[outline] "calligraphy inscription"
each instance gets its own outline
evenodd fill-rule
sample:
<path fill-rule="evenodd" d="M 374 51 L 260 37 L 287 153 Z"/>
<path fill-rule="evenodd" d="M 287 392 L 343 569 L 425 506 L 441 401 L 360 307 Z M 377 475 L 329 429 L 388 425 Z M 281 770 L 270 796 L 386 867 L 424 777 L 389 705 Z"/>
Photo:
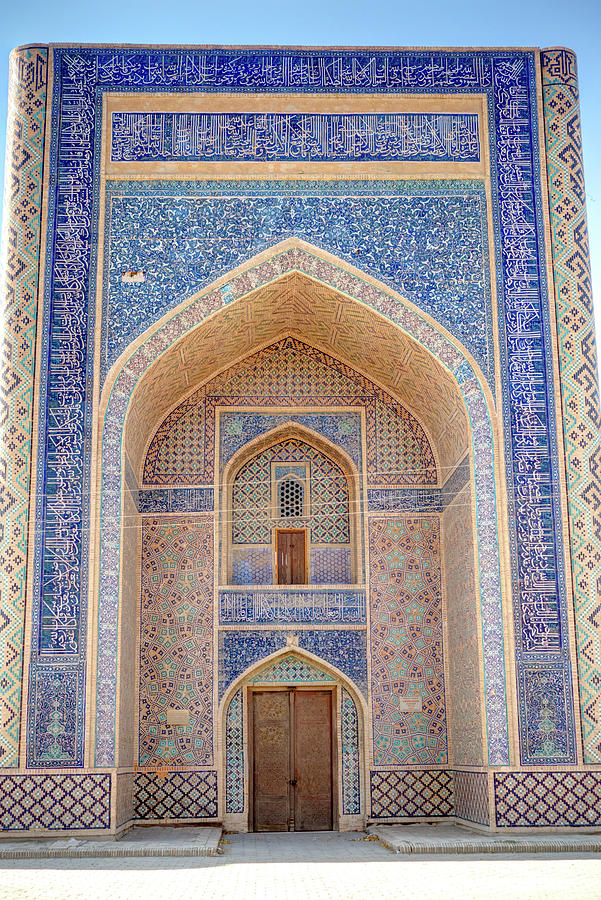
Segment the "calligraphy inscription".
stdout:
<path fill-rule="evenodd" d="M 419 113 L 338 115 L 287 113 L 222 113 L 218 114 L 113 112 L 111 161 L 264 160 L 372 160 L 457 161 L 480 162 L 479 117 L 475 114 L 425 114 Z"/>
<path fill-rule="evenodd" d="M 220 590 L 220 624 L 253 623 L 251 624 L 305 622 L 334 624 L 343 623 L 366 624 L 366 598 L 364 590 L 317 590 L 313 589 L 277 590 L 237 590 Z"/>

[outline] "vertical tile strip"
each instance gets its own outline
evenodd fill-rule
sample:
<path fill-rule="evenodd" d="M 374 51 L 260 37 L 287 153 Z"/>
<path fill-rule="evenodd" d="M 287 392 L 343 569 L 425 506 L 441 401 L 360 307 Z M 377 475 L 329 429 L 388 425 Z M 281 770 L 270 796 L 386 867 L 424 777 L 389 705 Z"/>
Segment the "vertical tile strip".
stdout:
<path fill-rule="evenodd" d="M 4 223 L 2 239 L 2 268 L 4 275 L 3 330 L 0 387 L 0 514 L 3 518 L 0 533 L 0 767 L 18 766 L 27 548 L 27 531 L 32 429 L 36 322 L 38 290 L 42 186 L 48 50 L 39 46 L 15 50 L 10 57 L 9 92 L 9 110 L 7 132 Z"/>
<path fill-rule="evenodd" d="M 585 763 L 601 763 L 601 636 L 600 625 L 601 553 L 598 545 L 601 528 L 601 455 L 599 397 L 585 197 L 576 60 L 572 52 L 563 48 L 542 51 L 543 92 L 555 295 L 559 344 L 574 594 L 580 694 Z"/>

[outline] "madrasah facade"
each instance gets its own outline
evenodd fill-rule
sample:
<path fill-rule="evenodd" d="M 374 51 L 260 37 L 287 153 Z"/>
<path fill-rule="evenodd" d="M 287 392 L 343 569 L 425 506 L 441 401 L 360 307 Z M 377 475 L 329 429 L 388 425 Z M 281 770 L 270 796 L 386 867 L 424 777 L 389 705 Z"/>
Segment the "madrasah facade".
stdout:
<path fill-rule="evenodd" d="M 135 822 L 218 823 L 237 831 L 358 829 L 368 824 L 453 819 L 483 831 L 583 829 L 601 826 L 600 424 L 575 57 L 566 49 L 349 49 L 34 45 L 12 52 L 4 236 L 7 293 L 4 311 L 2 436 L 0 829 L 6 834 L 117 836 Z"/>

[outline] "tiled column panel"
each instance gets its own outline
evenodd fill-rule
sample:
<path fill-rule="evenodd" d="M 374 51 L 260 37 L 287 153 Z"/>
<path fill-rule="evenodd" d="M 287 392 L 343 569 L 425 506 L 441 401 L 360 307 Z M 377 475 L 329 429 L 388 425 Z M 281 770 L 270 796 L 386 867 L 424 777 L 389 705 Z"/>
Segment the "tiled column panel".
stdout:
<path fill-rule="evenodd" d="M 601 525 L 601 432 L 590 262 L 585 203 L 585 193 L 576 59 L 571 51 L 562 48 L 542 51 L 543 92 L 556 311 L 559 342 L 569 509 L 581 707 L 585 763 L 601 763 L 601 619 L 599 615 L 599 585 L 601 578 L 601 550 L 599 544 Z"/>
<path fill-rule="evenodd" d="M 28 508 L 29 502 L 39 255 L 41 235 L 42 184 L 47 72 L 47 49 L 31 47 L 13 52 L 10 59 L 9 112 L 7 131 L 6 176 L 2 256 L 6 263 L 0 385 L 2 412 L 0 419 L 0 477 L 2 528 L 0 532 L 0 645 L 1 685 L 0 767 L 18 765 L 25 598 Z"/>

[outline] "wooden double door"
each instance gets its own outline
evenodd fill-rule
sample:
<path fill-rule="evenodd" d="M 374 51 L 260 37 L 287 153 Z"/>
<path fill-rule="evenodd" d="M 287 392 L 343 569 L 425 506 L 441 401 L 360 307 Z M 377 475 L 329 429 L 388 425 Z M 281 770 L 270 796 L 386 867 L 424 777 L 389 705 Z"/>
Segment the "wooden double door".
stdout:
<path fill-rule="evenodd" d="M 312 831 L 331 830 L 333 826 L 333 767 L 332 692 L 328 690 L 285 689 L 281 690 L 255 690 L 251 692 L 250 717 L 252 757 L 252 825 L 254 831 Z"/>

